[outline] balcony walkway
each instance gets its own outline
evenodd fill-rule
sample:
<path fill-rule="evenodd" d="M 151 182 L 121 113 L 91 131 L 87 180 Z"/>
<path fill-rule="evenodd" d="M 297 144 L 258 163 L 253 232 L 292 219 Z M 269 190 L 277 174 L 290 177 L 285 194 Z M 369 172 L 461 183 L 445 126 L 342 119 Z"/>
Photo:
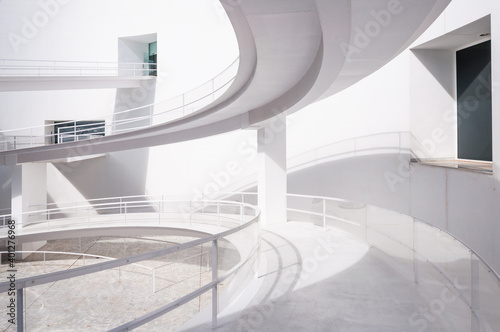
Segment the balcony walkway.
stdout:
<path fill-rule="evenodd" d="M 438 282 L 416 284 L 413 280 L 413 272 L 402 269 L 394 258 L 355 239 L 351 235 L 330 227 L 326 233 L 322 228 L 308 223 L 290 222 L 286 224 L 269 227 L 263 234 L 263 253 L 267 259 L 267 271 L 261 271 L 261 286 L 256 295 L 242 311 L 238 309 L 219 318 L 219 331 L 352 331 L 360 332 L 391 331 L 470 331 L 470 309 L 444 285 Z M 198 317 L 177 331 L 211 331 L 208 317 Z"/>

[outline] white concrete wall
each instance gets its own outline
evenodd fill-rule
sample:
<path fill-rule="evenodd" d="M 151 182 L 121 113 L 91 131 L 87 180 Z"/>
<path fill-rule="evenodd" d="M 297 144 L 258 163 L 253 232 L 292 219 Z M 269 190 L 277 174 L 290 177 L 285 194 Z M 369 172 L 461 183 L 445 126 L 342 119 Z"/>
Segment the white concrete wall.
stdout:
<path fill-rule="evenodd" d="M 220 72 L 238 56 L 236 40 L 228 19 L 218 1 L 189 0 L 185 1 L 137 0 L 112 0 L 108 1 L 86 0 L 5 0 L 0 2 L 0 43 L 5 46 L 0 49 L 0 59 L 60 60 L 67 61 L 118 62 L 118 38 L 156 33 L 158 38 L 158 83 L 155 99 L 160 101 L 189 90 L 205 82 Z M 105 90 L 55 91 L 0 93 L 0 130 L 43 125 L 45 120 L 98 119 L 113 113 L 116 89 Z"/>
<path fill-rule="evenodd" d="M 456 158 L 456 109 L 454 55 L 450 50 L 407 50 L 379 71 L 338 95 L 306 108 L 291 117 L 289 131 L 289 153 L 302 152 L 348 138 L 380 132 L 411 130 L 413 136 L 411 148 L 415 150 L 425 148 L 426 157 L 437 158 Z M 472 247 L 496 269 L 500 271 L 499 239 L 500 235 L 499 218 L 500 204 L 498 171 L 499 149 L 494 147 L 494 175 L 415 164 L 408 168 L 408 154 L 380 154 L 342 159 L 289 175 L 289 192 L 336 196 L 376 205 L 409 214 L 447 230 Z M 500 7 L 491 13 L 492 1 L 486 0 L 478 1 L 454 0 L 444 13 L 414 45 L 419 45 L 491 14 L 493 42 L 499 27 Z M 499 103 L 493 103 L 493 142 L 496 147 L 500 136 Z M 500 68 L 493 53 L 493 82 L 499 82 Z M 392 183 L 386 178 L 382 174 L 391 174 Z"/>
<path fill-rule="evenodd" d="M 423 50 L 418 49 L 410 51 L 410 109 L 411 149 L 419 159 L 455 159 L 457 155 L 456 83 L 455 76 L 455 52 L 450 50 Z"/>
<path fill-rule="evenodd" d="M 142 1 L 139 10 L 127 10 L 127 5 L 118 5 L 116 0 L 107 2 L 73 0 L 63 7 L 58 15 L 23 47 L 19 55 L 8 48 L 0 48 L 0 58 L 35 54 L 43 58 L 51 58 L 59 54 L 66 59 L 116 61 L 116 37 L 157 32 L 159 61 L 165 74 L 164 80 L 158 80 L 155 100 L 184 91 L 206 80 L 222 69 L 236 53 L 224 50 L 231 34 L 223 31 L 216 7 L 200 1 Z M 470 245 L 500 271 L 500 247 L 497 240 L 500 236 L 499 169 L 495 162 L 495 176 L 420 165 L 409 166 L 409 154 L 390 154 L 374 152 L 371 156 L 344 159 L 289 176 L 289 192 L 335 196 L 373 204 L 410 214 L 448 230 Z M 454 69 L 452 53 L 445 51 L 405 51 L 386 66 L 345 91 L 308 107 L 289 117 L 287 133 L 287 154 L 291 156 L 347 139 L 380 133 L 412 131 L 422 145 L 428 138 L 438 143 L 430 155 L 445 158 L 454 157 L 455 141 L 454 123 L 443 116 L 447 110 L 454 108 L 453 80 L 449 78 Z M 113 196 L 146 192 L 197 198 L 220 191 L 238 190 L 256 182 L 256 144 L 255 131 L 241 131 L 194 141 L 111 155 L 103 159 L 81 162 L 73 171 L 60 176 L 61 170 L 49 170 L 49 183 L 59 182 L 71 189 L 60 191 L 48 190 L 54 200 L 61 200 L 68 191 L 72 197 Z M 97 91 L 51 92 L 30 93 L 30 103 L 23 93 L 0 94 L 0 126 L 16 126 L 27 123 L 38 123 L 46 118 L 45 114 L 55 117 L 73 117 L 88 110 L 93 117 L 106 107 L 113 109 L 116 91 Z M 419 45 L 489 14 L 493 0 L 453 0 L 447 10 L 414 45 Z M 21 29 L 23 17 L 31 17 L 40 7 L 34 0 L 27 6 L 16 5 L 16 0 L 1 0 L 0 11 L 13 10 L 17 14 L 0 21 L 0 37 Z M 89 26 L 82 18 L 95 17 L 93 23 L 97 27 L 110 18 L 113 14 L 119 23 L 109 31 L 100 31 L 92 26 L 82 32 L 76 30 L 77 25 Z M 87 50 L 80 54 L 73 48 L 61 50 L 56 48 L 65 41 L 72 45 L 76 39 Z M 161 15 L 162 30 L 146 15 L 134 15 L 147 10 L 148 14 Z M 196 23 L 204 16 L 213 18 L 211 29 Z M 499 121 L 494 121 L 494 142 L 496 147 L 500 134 Z M 498 31 L 499 8 L 492 15 L 492 26 Z M 493 63 L 494 82 L 500 71 L 497 63 Z M 498 103 L 494 103 L 494 119 L 498 119 Z M 203 66 L 200 55 L 214 66 Z M 500 159 L 498 149 L 494 149 L 494 162 Z M 423 86 L 431 90 L 430 96 L 423 90 Z M 40 112 L 33 112 L 33 105 L 37 105 Z M 180 16 L 176 9 L 186 10 Z M 138 24 L 124 25 L 132 20 Z M 499 47 L 493 42 L 494 53 Z M 3 111 L 16 109 L 19 113 Z M 68 104 L 75 105 L 68 112 Z M 79 103 L 69 103 L 72 98 Z M 96 180 L 88 184 L 89 178 Z"/>
<path fill-rule="evenodd" d="M 236 40 L 228 19 L 218 1 L 194 0 L 179 1 L 167 0 L 111 0 L 107 1 L 89 0 L 2 0 L 0 4 L 0 43 L 5 46 L 0 48 L 0 59 L 15 59 L 112 62 L 119 61 L 119 38 L 142 35 L 157 34 L 158 48 L 158 77 L 154 83 L 148 83 L 137 89 L 116 89 L 8 92 L 0 93 L 0 130 L 43 125 L 46 120 L 100 120 L 116 112 L 154 102 L 158 102 L 192 89 L 207 81 L 219 73 L 237 57 L 238 51 Z M 48 170 L 49 196 L 54 201 L 64 201 L 109 196 L 144 194 L 146 190 L 146 173 L 150 159 L 148 148 L 111 154 L 105 158 L 57 164 Z M 0 176 L 0 185 L 6 184 L 6 194 L 1 196 L 0 207 L 10 207 L 10 169 Z M 148 175 L 154 182 L 164 178 L 165 168 L 151 167 Z M 164 163 L 171 159 L 160 154 L 154 162 Z M 78 156 L 78 151 L 68 151 L 68 156 Z M 43 134 L 43 129 L 35 130 L 28 133 Z M 164 192 L 174 191 L 171 187 L 159 191 Z M 199 165 L 205 165 L 201 159 Z"/>

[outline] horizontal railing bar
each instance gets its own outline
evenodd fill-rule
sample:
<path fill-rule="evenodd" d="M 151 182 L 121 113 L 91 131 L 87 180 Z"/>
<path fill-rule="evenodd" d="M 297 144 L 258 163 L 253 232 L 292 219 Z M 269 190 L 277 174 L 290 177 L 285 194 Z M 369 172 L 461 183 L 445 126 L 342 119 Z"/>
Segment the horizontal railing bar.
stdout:
<path fill-rule="evenodd" d="M 476 253 L 477 252 L 465 243 L 465 242 L 451 234 L 447 231 L 437 226 L 422 220 L 420 220 L 396 211 L 391 211 L 391 212 L 410 217 L 416 222 L 430 227 L 440 231 L 449 236 L 457 241 L 468 250 L 477 257 L 488 270 L 493 274 L 496 280 L 500 285 L 500 276 L 481 256 Z M 298 197 L 305 198 L 322 199 L 341 202 L 366 205 L 364 206 L 369 207 L 376 208 L 375 206 L 363 203 L 356 202 L 348 200 L 328 197 L 322 196 L 318 196 L 295 194 L 287 194 L 287 197 Z M 389 211 L 391 210 L 383 209 Z"/>
<path fill-rule="evenodd" d="M 319 216 L 323 217 L 324 216 L 327 218 L 341 221 L 345 223 L 350 224 L 354 226 L 360 227 L 364 227 L 366 226 L 357 223 L 340 217 L 334 216 L 329 215 L 318 212 L 315 212 L 297 209 L 287 208 L 287 211 L 303 213 L 312 215 Z"/>
<path fill-rule="evenodd" d="M 68 279 L 76 277 L 106 270 L 162 256 L 183 250 L 213 241 L 221 237 L 225 237 L 241 230 L 258 221 L 258 215 L 246 223 L 220 233 L 174 246 L 157 250 L 155 251 L 117 259 L 111 261 L 99 263 L 84 267 L 79 267 L 66 271 L 60 271 L 38 276 L 24 278 L 16 280 L 16 289 L 31 287 L 56 281 Z M 0 284 L 0 293 L 4 292 L 9 289 L 10 282 L 5 282 Z"/>
<path fill-rule="evenodd" d="M 83 253 L 65 252 L 53 251 L 18 251 L 16 250 L 15 254 L 19 253 L 24 254 L 22 253 L 35 254 L 55 254 L 62 255 L 77 256 L 81 256 L 99 258 L 111 260 L 115 260 L 116 258 L 106 256 L 98 255 Z M 130 265 L 132 265 L 151 270 L 155 269 L 154 268 L 139 264 L 135 263 L 134 263 Z M 0 251 L 0 254 L 10 253 L 8 251 Z"/>
<path fill-rule="evenodd" d="M 129 322 L 113 329 L 109 330 L 109 332 L 129 331 L 147 323 L 171 311 L 188 302 L 210 290 L 217 284 L 217 281 L 212 281 L 207 284 L 196 290 L 184 296 L 179 299 L 164 306 Z"/>
<path fill-rule="evenodd" d="M 252 249 L 245 260 L 240 262 L 228 271 L 222 276 L 218 277 L 218 282 L 221 283 L 223 282 L 231 276 L 249 261 L 255 253 L 259 250 L 259 244 L 256 244 Z"/>
<path fill-rule="evenodd" d="M 235 76 L 233 76 L 221 84 L 214 87 L 213 83 L 215 79 L 223 75 L 240 60 L 237 58 L 220 73 L 213 78 L 207 81 L 195 88 L 181 95 L 177 96 L 158 102 L 118 112 L 105 116 L 106 119 L 109 118 L 101 128 L 111 128 L 105 135 L 110 135 L 122 132 L 128 132 L 132 130 L 137 130 L 151 125 L 129 128 L 114 131 L 114 127 L 124 124 L 146 120 L 158 119 L 159 117 L 177 110 L 189 108 L 192 106 L 222 90 L 234 80 Z M 26 143 L 31 147 L 48 144 L 55 144 L 52 142 L 46 143 L 45 138 L 52 138 L 54 134 L 27 135 L 22 133 L 24 131 L 34 131 L 32 130 L 42 131 L 46 128 L 52 128 L 55 124 L 49 123 L 42 126 L 9 129 L 1 131 L 0 134 L 9 137 L 14 137 L 14 141 L 10 140 L 6 140 L 0 141 L 0 143 L 12 144 L 16 144 L 15 148 L 26 148 L 21 143 L 17 142 L 17 137 L 21 136 L 25 136 L 29 138 Z M 161 108 L 161 106 L 170 102 L 180 101 L 182 96 L 182 106 L 175 105 L 170 107 L 166 110 L 154 114 L 128 119 L 121 119 L 115 120 L 116 116 L 134 111 L 147 109 L 152 107 L 157 108 Z M 199 91 L 204 87 L 211 88 L 210 92 L 204 95 L 196 97 L 194 101 L 185 102 L 185 97 L 192 93 Z M 153 70 L 150 68 L 127 69 L 120 68 L 116 70 L 132 70 L 136 71 Z M 43 139 L 44 143 L 34 143 L 32 139 Z M 86 121 L 86 119 L 68 121 L 65 123 L 73 123 L 76 121 Z M 11 149 L 10 145 L 6 145 L 5 150 Z M 94 139 L 98 137 L 85 137 L 85 139 Z M 107 70 L 107 68 L 98 67 L 99 70 Z M 183 112 L 182 116 L 186 116 L 194 111 L 186 114 Z M 143 63 L 147 65 L 154 65 L 156 64 Z M 200 109 L 206 105 L 199 105 Z M 68 142 L 59 142 L 60 145 Z M 66 67 L 65 70 L 74 69 Z M 84 70 L 88 70 L 87 66 Z M 102 135 L 97 136 L 102 138 Z M 23 135 L 14 134 L 19 133 Z"/>

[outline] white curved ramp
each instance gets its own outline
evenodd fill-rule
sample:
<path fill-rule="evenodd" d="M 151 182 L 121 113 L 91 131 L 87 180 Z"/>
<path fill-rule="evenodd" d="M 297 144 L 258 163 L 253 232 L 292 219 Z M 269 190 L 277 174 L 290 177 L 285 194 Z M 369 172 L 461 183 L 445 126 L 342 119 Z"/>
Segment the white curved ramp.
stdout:
<path fill-rule="evenodd" d="M 366 0 L 353 2 L 348 0 L 314 0 L 292 1 L 285 0 L 263 1 L 236 1 L 222 0 L 223 5 L 230 19 L 239 43 L 240 63 L 237 75 L 231 87 L 218 99 L 206 107 L 187 116 L 171 122 L 126 133 L 57 145 L 49 145 L 0 153 L 0 164 L 10 164 L 60 159 L 66 157 L 68 149 L 79 151 L 80 156 L 147 147 L 189 140 L 258 125 L 280 113 L 289 114 L 313 102 L 331 95 L 348 87 L 379 68 L 403 50 L 423 32 L 445 8 L 451 0 L 427 0 L 423 1 L 401 0 Z"/>

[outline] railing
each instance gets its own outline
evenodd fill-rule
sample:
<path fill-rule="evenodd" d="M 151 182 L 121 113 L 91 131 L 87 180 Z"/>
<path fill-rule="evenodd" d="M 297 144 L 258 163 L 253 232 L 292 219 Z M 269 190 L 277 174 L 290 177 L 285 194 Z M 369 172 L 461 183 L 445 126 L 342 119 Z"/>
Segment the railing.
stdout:
<path fill-rule="evenodd" d="M 104 132 L 106 136 L 123 133 L 144 128 L 178 119 L 193 113 L 209 104 L 218 98 L 227 90 L 234 79 L 238 68 L 239 58 L 237 58 L 225 69 L 215 77 L 190 91 L 183 94 L 160 102 L 116 112 L 102 117 L 103 125 L 92 128 Z M 12 129 L 0 131 L 0 151 L 4 151 L 48 145 L 55 143 L 54 134 L 54 123 L 41 126 Z M 85 121 L 89 119 L 77 119 L 69 121 L 56 123 L 60 125 L 66 124 L 70 125 L 76 121 Z M 88 137 L 89 140 L 95 137 Z M 77 140 L 76 136 L 73 141 Z"/>
<path fill-rule="evenodd" d="M 500 331 L 500 275 L 472 249 L 464 243 L 444 230 L 413 217 L 396 212 L 361 203 L 328 197 L 288 194 L 287 199 L 288 220 L 308 221 L 327 229 L 332 226 L 355 236 L 362 241 L 381 250 L 396 259 L 399 271 L 427 291 L 435 291 L 435 297 L 429 304 L 435 306 L 426 318 L 421 311 L 416 311 L 408 319 L 414 322 L 421 320 L 430 326 L 444 306 L 448 310 L 456 310 L 455 317 L 467 317 L 470 331 Z M 237 201 L 256 202 L 256 193 L 240 192 L 225 195 Z M 436 311 L 434 317 L 432 311 Z"/>
<path fill-rule="evenodd" d="M 85 298 L 91 299 L 94 304 L 101 294 L 95 294 L 91 292 L 101 292 L 106 296 L 111 296 L 109 291 L 113 286 L 113 279 L 106 273 L 112 270 L 141 262 L 149 262 L 153 260 L 157 263 L 151 271 L 152 277 L 152 290 L 156 293 L 179 284 L 184 285 L 177 289 L 171 302 L 135 319 L 135 314 L 125 315 L 120 311 L 121 316 L 115 319 L 119 326 L 112 331 L 130 330 L 148 323 L 147 328 L 156 324 L 173 327 L 172 322 L 165 323 L 166 314 L 192 300 L 199 299 L 196 312 L 201 312 L 205 307 L 211 310 L 213 328 L 217 326 L 217 315 L 242 291 L 240 285 L 244 285 L 256 274 L 260 244 L 259 211 L 251 205 L 224 201 L 207 202 L 129 201 L 99 205 L 96 210 L 101 213 L 108 212 L 107 221 L 97 214 L 90 216 L 87 225 L 91 227 L 97 227 L 102 223 L 109 227 L 117 224 L 118 218 L 125 224 L 138 226 L 159 225 L 180 228 L 208 225 L 216 226 L 219 231 L 215 234 L 155 251 L 74 268 L 25 278 L 18 276 L 15 281 L 16 297 L 12 297 L 16 303 L 17 313 L 24 313 L 17 316 L 17 329 L 22 332 L 25 326 L 32 327 L 37 324 L 51 323 L 51 328 L 72 329 L 71 320 L 66 317 L 59 324 L 49 317 L 63 313 L 46 310 L 23 309 L 25 304 L 30 298 L 30 292 L 47 294 L 40 286 L 58 281 L 58 285 L 68 285 L 68 293 L 85 288 Z M 180 253 L 186 253 L 180 260 L 188 261 L 198 257 L 199 265 L 196 269 L 196 283 L 193 284 L 191 275 L 186 276 L 187 280 L 169 280 L 170 284 L 165 284 L 164 278 L 158 278 L 158 274 L 172 275 L 172 265 L 176 260 L 167 258 Z M 51 219 L 66 209 L 50 209 L 43 211 L 36 211 L 35 215 L 48 218 L 45 223 L 51 222 L 50 231 L 62 226 L 75 228 L 74 218 L 68 222 L 66 218 Z M 104 304 L 97 308 L 93 305 L 84 307 L 88 310 L 98 310 L 95 317 L 107 317 L 107 309 L 115 306 Z M 121 288 L 140 292 L 131 295 L 150 297 L 141 291 L 145 283 L 134 280 L 133 285 Z M 109 324 L 104 324 L 100 318 L 97 322 L 89 322 L 90 329 L 109 329 Z M 57 302 L 67 316 L 69 303 L 58 298 L 49 307 L 54 307 Z M 82 280 L 82 276 L 101 278 L 105 278 L 91 285 L 101 285 L 88 288 L 89 279 Z M 0 293 L 8 292 L 11 287 L 10 282 L 0 283 Z M 41 224 L 42 220 L 24 225 L 23 231 Z M 158 212 L 145 212 L 145 207 L 153 205 L 159 208 Z M 238 249 L 239 257 L 235 257 L 234 251 L 228 250 L 228 244 Z M 70 308 L 78 316 L 82 315 L 82 308 Z M 231 280 L 238 287 L 229 287 L 225 284 Z M 125 292 L 119 294 L 125 298 L 129 293 Z M 78 320 L 73 327 L 80 327 Z M 206 267 L 201 273 L 200 265 Z M 132 297 L 131 301 L 138 301 Z M 194 251 L 198 254 L 189 254 Z M 4 299 L 9 297 L 3 294 Z"/>
<path fill-rule="evenodd" d="M 33 256 L 42 256 L 41 263 L 42 261 L 42 270 L 45 274 L 49 266 L 51 261 L 49 256 L 55 256 L 58 260 L 62 260 L 61 256 L 76 256 L 79 261 L 81 257 L 81 266 L 85 266 L 92 262 L 93 259 L 94 262 L 99 262 L 99 259 L 109 260 L 108 261 L 116 259 L 111 257 L 106 256 L 83 253 L 66 252 L 58 251 L 44 251 L 40 250 L 32 251 L 17 251 L 16 249 L 15 255 L 29 255 L 31 259 L 27 264 L 38 262 L 38 260 L 33 260 Z M 135 263 L 131 265 L 140 268 L 150 272 L 149 273 L 153 278 L 153 272 L 155 268 Z M 0 267 L 2 263 L 2 254 L 8 255 L 9 253 L 12 254 L 12 252 L 6 251 L 0 251 Z M 121 276 L 121 270 L 119 266 L 119 276 Z M 154 285 L 154 280 L 152 280 L 152 285 Z M 153 294 L 155 291 L 154 286 L 153 288 Z M 58 264 L 55 264 L 57 269 Z M 34 274 L 38 276 L 38 273 Z"/>
<path fill-rule="evenodd" d="M 316 164 L 345 158 L 384 153 L 413 153 L 410 149 L 410 141 L 412 136 L 410 132 L 389 132 L 385 133 L 379 133 L 346 139 L 310 149 L 305 152 L 290 156 L 287 160 L 289 171 L 295 171 L 303 169 Z"/>
<path fill-rule="evenodd" d="M 0 77 L 25 76 L 23 77 L 60 76 L 130 76 L 134 77 L 139 76 L 155 76 L 157 63 L 140 63 L 108 62 L 69 61 L 35 60 L 20 60 L 2 59 L 0 62 Z"/>
<path fill-rule="evenodd" d="M 224 221 L 244 223 L 245 209 L 242 205 L 237 212 L 233 202 L 229 201 L 200 201 L 196 202 L 181 200 L 146 199 L 147 196 L 131 196 L 120 198 L 118 202 L 111 199 L 94 200 L 91 205 L 87 201 L 81 202 L 74 202 L 74 206 L 59 207 L 25 212 L 21 214 L 23 222 L 15 222 L 19 229 L 40 231 L 45 230 L 50 231 L 57 227 L 63 228 L 80 227 L 90 227 L 100 224 L 132 225 L 139 220 L 143 224 L 160 225 L 166 223 L 176 222 L 183 226 L 191 226 L 201 218 L 211 216 L 215 218 L 217 226 L 225 226 Z M 2 235 L 1 231 L 7 229 L 7 220 L 16 219 L 14 214 L 1 215 L 0 237 Z M 141 200 L 130 200 L 135 197 Z"/>

